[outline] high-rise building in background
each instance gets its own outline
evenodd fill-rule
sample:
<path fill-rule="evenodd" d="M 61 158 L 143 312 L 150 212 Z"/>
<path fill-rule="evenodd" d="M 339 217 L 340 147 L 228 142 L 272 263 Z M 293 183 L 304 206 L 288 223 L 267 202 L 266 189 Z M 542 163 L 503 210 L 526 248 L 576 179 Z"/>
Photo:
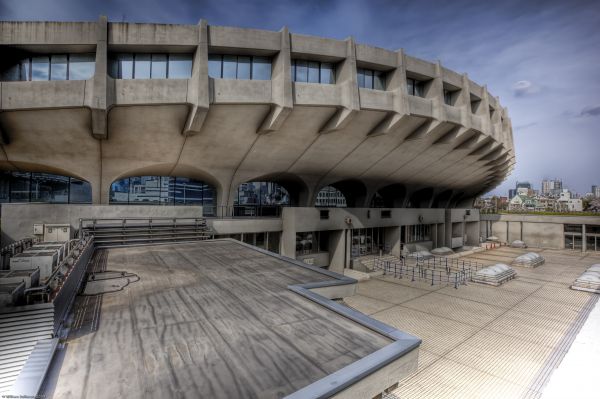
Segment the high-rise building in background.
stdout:
<path fill-rule="evenodd" d="M 509 200 L 515 197 L 520 192 L 525 195 L 529 195 L 529 190 L 532 190 L 532 187 L 530 183 L 526 181 L 521 182 L 517 181 L 515 187 L 515 189 L 509 189 Z"/>
<path fill-rule="evenodd" d="M 554 196 L 558 196 L 561 192 L 563 187 L 562 180 L 558 179 L 548 180 L 550 179 L 545 179 L 543 180 L 542 181 L 542 195 Z"/>
<path fill-rule="evenodd" d="M 591 188 L 591 192 L 594 197 L 599 198 L 600 198 L 600 186 L 594 185 L 592 185 Z"/>

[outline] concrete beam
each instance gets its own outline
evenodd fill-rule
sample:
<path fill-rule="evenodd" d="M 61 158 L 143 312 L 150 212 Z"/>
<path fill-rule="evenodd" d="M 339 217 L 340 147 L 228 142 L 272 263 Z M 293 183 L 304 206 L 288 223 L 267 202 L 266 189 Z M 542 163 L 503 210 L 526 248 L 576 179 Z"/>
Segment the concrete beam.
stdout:
<path fill-rule="evenodd" d="M 290 34 L 288 28 L 284 27 L 281 31 L 281 48 L 278 54 L 273 60 L 271 85 L 272 95 L 272 103 L 271 108 L 262 123 L 257 132 L 260 134 L 275 131 L 279 129 L 292 111 L 293 101 L 291 68 Z"/>
<path fill-rule="evenodd" d="M 205 120 L 209 109 L 210 95 L 208 71 L 208 25 L 206 20 L 201 20 L 198 25 L 198 41 L 194 57 L 192 75 L 188 81 L 188 96 L 187 100 L 190 107 L 188 115 L 182 133 L 185 136 L 190 136 L 200 132 Z"/>

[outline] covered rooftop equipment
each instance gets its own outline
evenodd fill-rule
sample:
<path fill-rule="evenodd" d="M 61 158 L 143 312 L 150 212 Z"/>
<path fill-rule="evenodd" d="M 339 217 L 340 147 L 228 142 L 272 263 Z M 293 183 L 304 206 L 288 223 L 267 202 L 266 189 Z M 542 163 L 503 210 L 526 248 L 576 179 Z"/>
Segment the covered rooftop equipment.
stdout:
<path fill-rule="evenodd" d="M 518 256 L 512 263 L 517 266 L 530 267 L 536 267 L 543 264 L 545 260 L 542 256 L 534 252 L 531 252 Z"/>
<path fill-rule="evenodd" d="M 472 281 L 480 283 L 498 286 L 515 277 L 517 272 L 509 266 L 505 264 L 500 263 L 494 265 L 483 268 L 477 271 L 473 276 Z"/>
<path fill-rule="evenodd" d="M 600 264 L 594 264 L 578 277 L 571 286 L 572 289 L 600 294 Z"/>

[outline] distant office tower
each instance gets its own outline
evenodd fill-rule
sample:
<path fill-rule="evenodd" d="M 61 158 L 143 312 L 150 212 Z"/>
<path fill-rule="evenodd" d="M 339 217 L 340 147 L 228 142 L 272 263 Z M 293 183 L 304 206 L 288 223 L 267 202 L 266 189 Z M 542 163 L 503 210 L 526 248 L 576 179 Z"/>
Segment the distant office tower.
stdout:
<path fill-rule="evenodd" d="M 600 186 L 594 185 L 591 186 L 591 191 L 594 197 L 599 198 L 600 198 Z"/>
<path fill-rule="evenodd" d="M 562 190 L 563 185 L 562 184 L 562 180 L 558 179 L 549 180 L 545 178 L 542 182 L 542 194 L 547 195 L 559 195 Z"/>
<path fill-rule="evenodd" d="M 520 192 L 526 195 L 528 195 L 529 190 L 533 189 L 532 188 L 531 184 L 529 182 L 525 181 L 521 182 L 517 181 L 515 187 L 515 189 L 509 189 L 509 200 L 511 199 Z"/>

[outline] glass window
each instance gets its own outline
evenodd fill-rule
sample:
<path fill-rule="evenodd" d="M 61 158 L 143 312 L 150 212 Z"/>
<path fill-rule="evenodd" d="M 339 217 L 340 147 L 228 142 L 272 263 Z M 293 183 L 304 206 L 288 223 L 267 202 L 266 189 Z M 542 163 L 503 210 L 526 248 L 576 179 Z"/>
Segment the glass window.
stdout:
<path fill-rule="evenodd" d="M 192 54 L 170 54 L 168 58 L 168 77 L 172 79 L 186 79 L 191 77 L 192 71 Z M 209 59 L 209 76 L 210 74 L 210 57 Z M 219 74 L 220 72 L 220 62 L 219 64 Z"/>
<path fill-rule="evenodd" d="M 358 67 L 357 72 L 358 86 L 364 88 L 365 86 L 365 74 L 364 69 Z"/>
<path fill-rule="evenodd" d="M 135 54 L 134 61 L 134 79 L 149 79 L 151 76 L 151 54 Z"/>
<path fill-rule="evenodd" d="M 117 54 L 118 69 L 118 73 L 117 78 L 122 79 L 133 79 L 133 54 Z"/>
<path fill-rule="evenodd" d="M 151 54 L 151 79 L 167 79 L 167 54 Z"/>
<path fill-rule="evenodd" d="M 308 65 L 307 61 L 301 60 L 297 60 L 295 61 L 296 67 L 296 81 L 299 82 L 307 82 L 308 80 Z"/>
<path fill-rule="evenodd" d="M 444 100 L 445 104 L 450 105 L 452 105 L 452 92 L 448 90 L 444 89 L 444 93 L 443 91 L 444 96 Z"/>
<path fill-rule="evenodd" d="M 130 178 L 118 180 L 111 184 L 110 191 L 110 203 L 128 203 L 129 188 Z"/>
<path fill-rule="evenodd" d="M 379 71 L 374 71 L 374 84 L 373 88 L 376 90 L 385 90 L 386 83 L 385 80 L 385 72 Z"/>
<path fill-rule="evenodd" d="M 36 57 L 32 58 L 31 74 L 32 78 L 31 80 L 36 81 L 49 80 L 49 57 L 45 56 L 40 56 Z"/>
<path fill-rule="evenodd" d="M 370 89 L 374 88 L 373 87 L 373 71 L 371 70 L 365 70 L 365 78 L 364 87 Z"/>
<path fill-rule="evenodd" d="M 23 81 L 29 81 L 30 79 L 30 59 L 26 59 L 21 61 L 20 66 L 20 79 Z"/>
<path fill-rule="evenodd" d="M 67 55 L 51 55 L 51 75 L 50 80 L 67 80 Z"/>
<path fill-rule="evenodd" d="M 31 178 L 31 184 L 30 188 L 31 194 L 31 202 L 62 203 L 68 203 L 69 199 L 69 177 L 40 173 L 32 173 Z"/>
<path fill-rule="evenodd" d="M 237 59 L 237 79 L 251 79 L 251 57 L 245 56 L 238 56 Z"/>
<path fill-rule="evenodd" d="M 255 235 L 256 239 L 255 246 L 264 249 L 266 249 L 265 244 L 266 244 L 265 239 L 266 234 L 262 232 L 260 233 L 256 233 Z"/>
<path fill-rule="evenodd" d="M 220 55 L 209 55 L 208 66 L 208 71 L 209 77 L 217 79 L 222 77 L 222 56 Z"/>
<path fill-rule="evenodd" d="M 17 81 L 21 80 L 20 75 L 20 64 L 16 64 L 11 66 L 3 72 L 2 76 L 2 80 L 5 81 Z"/>
<path fill-rule="evenodd" d="M 413 79 L 407 78 L 407 91 L 409 95 L 415 95 L 415 80 Z"/>
<path fill-rule="evenodd" d="M 335 69 L 333 64 L 331 63 L 321 63 L 321 83 L 328 84 L 334 84 L 335 82 Z"/>
<path fill-rule="evenodd" d="M 312 62 L 312 61 L 308 63 L 308 82 L 311 83 L 319 83 L 319 63 L 317 62 Z"/>
<path fill-rule="evenodd" d="M 271 60 L 267 57 L 252 57 L 252 79 L 257 80 L 271 80 Z"/>
<path fill-rule="evenodd" d="M 69 80 L 85 80 L 89 79 L 94 75 L 95 69 L 95 54 L 91 53 L 85 53 L 81 54 L 71 54 L 69 57 Z"/>
<path fill-rule="evenodd" d="M 293 82 L 296 81 L 296 72 L 295 63 L 293 60 L 291 63 L 291 78 Z"/>
<path fill-rule="evenodd" d="M 10 184 L 10 202 L 29 202 L 30 186 L 30 173 L 26 172 L 12 172 Z"/>
<path fill-rule="evenodd" d="M 89 183 L 75 178 L 70 178 L 69 199 L 69 203 L 92 203 L 92 196 L 91 187 Z"/>
<path fill-rule="evenodd" d="M 424 97 L 424 83 L 420 81 L 415 81 L 415 96 Z"/>
<path fill-rule="evenodd" d="M 237 57 L 230 55 L 223 55 L 223 66 L 222 79 L 236 79 L 237 73 Z"/>
<path fill-rule="evenodd" d="M 10 202 L 10 185 L 11 173 L 9 172 L 0 172 L 0 203 Z"/>

